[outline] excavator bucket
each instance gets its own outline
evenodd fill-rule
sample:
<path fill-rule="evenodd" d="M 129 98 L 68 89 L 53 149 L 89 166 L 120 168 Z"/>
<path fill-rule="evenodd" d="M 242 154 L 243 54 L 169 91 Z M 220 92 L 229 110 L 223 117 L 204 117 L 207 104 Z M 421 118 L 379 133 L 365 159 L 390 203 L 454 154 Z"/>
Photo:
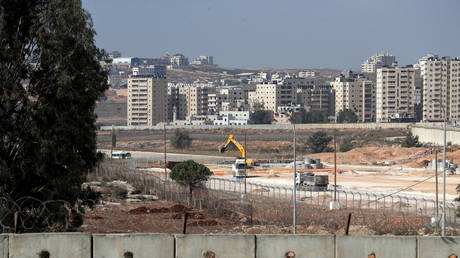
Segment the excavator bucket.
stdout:
<path fill-rule="evenodd" d="M 218 148 L 220 153 L 224 153 L 226 149 L 224 146 L 219 146 L 219 148 Z"/>

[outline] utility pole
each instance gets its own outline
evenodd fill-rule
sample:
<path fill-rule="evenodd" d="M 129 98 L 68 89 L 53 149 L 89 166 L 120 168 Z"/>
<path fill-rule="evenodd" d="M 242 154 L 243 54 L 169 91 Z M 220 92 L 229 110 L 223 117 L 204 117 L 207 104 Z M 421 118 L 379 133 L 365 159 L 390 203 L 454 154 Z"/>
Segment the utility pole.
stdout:
<path fill-rule="evenodd" d="M 438 161 L 437 150 L 435 150 L 435 174 L 436 190 L 436 218 L 438 218 L 439 214 L 438 215 L 439 211 L 438 194 Z"/>
<path fill-rule="evenodd" d="M 113 150 L 114 146 L 116 143 L 116 137 L 114 133 L 114 127 L 112 124 L 111 140 L 111 147 L 110 156 L 110 160 L 112 163 L 113 154 Z"/>
<path fill-rule="evenodd" d="M 446 149 L 447 141 L 446 143 L 447 113 L 447 97 L 446 99 L 446 105 L 443 105 L 442 100 L 440 99 L 434 101 L 439 102 L 439 103 L 444 114 L 444 119 L 443 128 L 444 132 L 443 151 L 443 161 L 442 165 L 443 173 L 443 201 L 442 212 L 441 221 L 442 233 L 442 237 L 446 237 Z"/>
<path fill-rule="evenodd" d="M 294 120 L 293 127 L 293 143 L 294 161 L 293 170 L 294 174 L 293 181 L 293 234 L 296 234 L 296 135 L 295 122 Z"/>
<path fill-rule="evenodd" d="M 338 201 L 337 200 L 337 194 L 336 190 L 337 186 L 337 182 L 336 178 L 337 174 L 336 155 L 336 135 L 337 129 L 334 129 L 334 202 Z"/>
<path fill-rule="evenodd" d="M 167 156 L 166 152 L 167 148 L 166 143 L 166 128 L 164 124 L 164 177 L 166 182 L 167 178 Z"/>
<path fill-rule="evenodd" d="M 442 217 L 442 237 L 446 237 L 446 133 L 447 121 L 446 123 L 447 116 L 447 112 L 445 112 L 444 125 L 444 137 L 443 156 L 443 162 L 442 166 L 443 172 L 443 198 Z"/>
<path fill-rule="evenodd" d="M 247 152 L 248 154 L 247 145 L 247 133 L 245 130 L 245 136 L 244 140 L 245 140 L 244 146 L 245 152 L 245 169 L 244 186 L 244 194 L 248 193 L 246 191 L 247 188 L 246 187 L 247 169 Z"/>

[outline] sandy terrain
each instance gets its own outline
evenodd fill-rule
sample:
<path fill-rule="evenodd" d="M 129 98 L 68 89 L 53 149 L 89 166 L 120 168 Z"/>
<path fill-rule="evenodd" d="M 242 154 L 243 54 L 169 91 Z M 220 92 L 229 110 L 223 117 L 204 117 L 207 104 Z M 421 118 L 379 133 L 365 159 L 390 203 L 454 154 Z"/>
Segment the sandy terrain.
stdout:
<path fill-rule="evenodd" d="M 402 189 L 406 189 L 397 194 L 413 197 L 431 199 L 435 199 L 436 186 L 434 174 L 434 170 L 422 169 L 414 169 L 398 166 L 360 166 L 338 165 L 338 169 L 343 173 L 337 173 L 337 184 L 340 189 L 352 191 L 362 191 L 383 194 L 390 194 Z M 292 164 L 280 170 L 267 170 L 267 174 L 249 172 L 249 176 L 255 176 L 247 179 L 250 182 L 287 186 L 292 185 L 293 180 L 292 173 Z M 456 188 L 460 183 L 460 175 L 448 175 L 446 178 L 446 196 L 447 200 L 452 201 L 457 195 Z M 231 168 L 222 166 L 210 165 L 211 170 L 224 177 L 231 178 Z M 439 172 L 438 184 L 439 198 L 442 199 L 442 176 Z M 329 172 L 329 181 L 333 182 L 334 178 L 333 173 Z M 325 174 L 323 172 L 318 174 Z"/>

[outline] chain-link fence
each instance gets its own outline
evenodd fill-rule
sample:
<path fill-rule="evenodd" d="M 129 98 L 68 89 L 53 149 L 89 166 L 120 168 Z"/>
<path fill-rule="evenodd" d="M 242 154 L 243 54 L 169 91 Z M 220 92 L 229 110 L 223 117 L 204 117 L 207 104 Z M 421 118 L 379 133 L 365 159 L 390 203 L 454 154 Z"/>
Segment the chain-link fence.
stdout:
<path fill-rule="evenodd" d="M 293 203 L 292 188 L 268 185 L 214 177 L 210 178 L 203 186 L 193 190 L 194 194 L 190 195 L 189 189 L 165 178 L 164 174 L 151 172 L 135 169 L 130 162 L 103 163 L 96 171 L 94 175 L 100 178 L 125 180 L 144 192 L 154 194 L 162 200 L 181 205 L 200 211 L 204 211 L 215 219 L 211 221 L 196 221 L 191 224 L 199 227 L 198 232 L 238 232 L 273 233 L 292 232 Z M 316 191 L 296 190 L 296 217 L 298 232 L 312 233 L 313 228 L 321 232 L 334 233 L 345 230 L 348 217 L 351 213 L 351 227 L 366 228 L 368 234 L 395 234 L 399 235 L 412 234 L 423 234 L 438 231 L 437 227 L 430 226 L 431 217 L 436 217 L 436 206 L 434 201 L 394 195 L 388 196 L 368 193 L 337 190 L 337 200 L 340 204 L 340 210 L 329 210 L 329 202 L 333 200 L 333 191 Z M 445 211 L 450 234 L 454 234 L 457 226 L 455 205 L 449 203 Z M 176 212 L 169 215 L 176 218 L 186 216 Z M 183 225 L 179 224 L 173 227 L 178 232 Z M 219 218 L 231 223 L 219 223 Z M 259 232 L 253 228 L 261 229 Z"/>

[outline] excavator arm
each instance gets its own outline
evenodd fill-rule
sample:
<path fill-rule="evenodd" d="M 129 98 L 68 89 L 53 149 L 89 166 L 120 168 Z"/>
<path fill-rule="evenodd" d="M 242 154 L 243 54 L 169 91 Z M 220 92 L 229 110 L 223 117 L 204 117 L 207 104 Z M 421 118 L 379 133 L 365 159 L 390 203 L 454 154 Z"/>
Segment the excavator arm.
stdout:
<path fill-rule="evenodd" d="M 232 143 L 239 149 L 242 155 L 242 158 L 245 158 L 246 153 L 244 148 L 239 142 L 234 139 L 234 135 L 232 133 L 228 138 L 225 144 L 219 148 L 219 151 L 222 153 L 224 153 L 229 144 Z"/>

